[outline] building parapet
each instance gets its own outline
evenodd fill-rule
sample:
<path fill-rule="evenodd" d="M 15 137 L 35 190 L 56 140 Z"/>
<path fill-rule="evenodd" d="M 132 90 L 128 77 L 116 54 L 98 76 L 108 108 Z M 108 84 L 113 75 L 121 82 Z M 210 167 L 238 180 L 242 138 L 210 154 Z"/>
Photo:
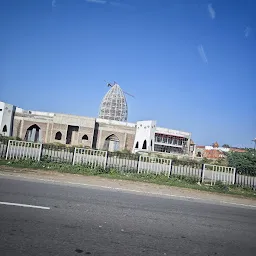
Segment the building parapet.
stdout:
<path fill-rule="evenodd" d="M 106 119 L 96 118 L 96 122 L 101 123 L 103 123 L 111 125 L 115 125 L 126 126 L 130 127 L 135 128 L 136 124 L 135 126 L 135 123 L 123 122 L 114 120 L 110 120 Z"/>
<path fill-rule="evenodd" d="M 191 137 L 191 133 L 187 132 L 180 131 L 176 130 L 168 129 L 169 128 L 156 127 L 156 133 L 159 133 L 168 135 L 177 136 L 189 138 Z"/>

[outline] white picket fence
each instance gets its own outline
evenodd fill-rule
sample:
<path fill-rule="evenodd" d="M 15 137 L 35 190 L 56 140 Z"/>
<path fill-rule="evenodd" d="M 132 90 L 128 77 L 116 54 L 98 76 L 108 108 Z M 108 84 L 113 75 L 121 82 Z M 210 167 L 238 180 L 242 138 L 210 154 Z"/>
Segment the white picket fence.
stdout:
<path fill-rule="evenodd" d="M 107 151 L 103 151 L 90 149 L 79 148 L 75 148 L 73 160 L 73 165 L 78 164 L 87 164 L 94 168 L 98 166 L 103 167 L 104 169 L 106 168 L 107 158 Z"/>
<path fill-rule="evenodd" d="M 9 140 L 7 148 L 6 159 L 25 159 L 40 160 L 41 151 L 42 147 L 42 144 L 38 143 L 26 142 L 23 141 Z"/>
<path fill-rule="evenodd" d="M 201 177 L 202 169 L 196 166 L 195 167 L 184 165 L 177 165 L 173 164 L 172 167 L 171 175 L 179 175 L 184 176 L 197 177 L 199 180 Z"/>
<path fill-rule="evenodd" d="M 223 166 L 214 165 L 208 164 L 204 164 L 203 171 L 202 182 L 209 182 L 210 180 L 211 185 L 215 185 L 216 181 L 220 181 L 224 183 L 229 185 L 233 185 L 235 182 L 235 178 L 236 168 Z"/>
<path fill-rule="evenodd" d="M 111 167 L 120 167 L 124 166 L 129 172 L 129 167 L 139 173 L 150 174 L 148 173 L 157 174 L 163 174 L 168 177 L 172 174 L 190 176 L 196 176 L 200 178 L 202 174 L 202 182 L 209 182 L 212 186 L 218 181 L 231 185 L 235 183 L 235 176 L 237 180 L 236 183 L 240 185 L 255 187 L 256 185 L 256 177 L 252 177 L 244 175 L 236 174 L 236 168 L 216 165 L 204 164 L 202 170 L 198 167 L 177 166 L 172 164 L 172 160 L 168 159 L 141 155 L 138 160 L 134 159 L 123 159 L 113 156 L 108 157 L 107 151 L 79 148 L 75 148 L 74 152 L 68 152 L 68 157 L 72 159 L 73 156 L 73 165 L 80 164 L 86 164 L 93 168 L 99 166 L 105 169 L 107 168 L 107 164 Z M 9 140 L 8 143 L 5 158 L 7 159 L 30 159 L 40 161 L 41 156 L 48 153 L 42 149 L 42 143 L 36 143 L 12 140 Z M 65 152 L 59 151 L 55 151 L 57 157 L 62 159 Z M 2 150 L 6 149 L 4 146 Z"/>
<path fill-rule="evenodd" d="M 138 173 L 144 173 L 149 174 L 147 173 L 159 174 L 163 174 L 169 177 L 171 172 L 171 164 L 172 160 L 171 159 L 167 159 L 154 157 L 145 156 L 141 155 L 139 158 Z"/>

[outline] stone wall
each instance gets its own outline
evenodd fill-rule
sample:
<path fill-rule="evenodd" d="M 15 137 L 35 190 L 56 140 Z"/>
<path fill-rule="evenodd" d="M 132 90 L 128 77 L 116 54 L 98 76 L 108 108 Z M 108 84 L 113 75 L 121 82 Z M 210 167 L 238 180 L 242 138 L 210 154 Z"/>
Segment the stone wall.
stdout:
<path fill-rule="evenodd" d="M 37 117 L 28 115 L 24 116 L 20 115 L 15 116 L 14 121 L 13 136 L 17 136 L 24 139 L 28 128 L 33 125 L 37 125 L 41 131 L 41 138 L 43 143 L 57 143 L 66 144 L 66 140 L 69 126 L 79 127 L 77 131 L 76 128 L 72 133 L 71 145 L 79 146 L 88 147 L 92 148 L 93 143 L 97 149 L 103 149 L 105 141 L 109 136 L 114 135 L 118 138 L 119 142 L 119 150 L 127 149 L 131 151 L 133 146 L 135 135 L 135 127 L 125 125 L 121 125 L 109 123 L 101 122 L 96 123 L 94 118 L 81 117 L 59 114 L 55 114 L 55 116 L 51 118 L 47 118 L 38 116 Z M 60 139 L 55 135 L 58 133 Z M 97 136 L 94 138 L 95 133 Z M 84 137 L 86 139 L 81 139 Z"/>
<path fill-rule="evenodd" d="M 23 138 L 21 138 L 21 129 L 22 120 L 20 119 L 15 119 L 14 117 L 13 128 L 13 137 L 20 137 L 21 139 L 25 139 Z"/>
<path fill-rule="evenodd" d="M 78 138 L 78 145 L 82 145 L 84 147 L 89 147 L 91 148 L 93 143 L 94 129 L 95 128 L 85 127 L 79 127 Z M 86 140 L 86 135 L 89 138 L 87 139 Z M 84 137 L 85 139 L 82 138 Z"/>
<path fill-rule="evenodd" d="M 48 130 L 48 136 L 46 141 L 50 143 L 58 142 L 59 143 L 66 144 L 66 139 L 67 129 L 68 125 L 66 124 L 51 123 L 49 126 L 50 126 Z M 61 136 L 58 136 L 59 133 L 61 133 Z M 59 137 L 60 139 L 60 140 L 58 139 Z M 57 134 L 57 139 L 56 137 Z"/>
<path fill-rule="evenodd" d="M 37 125 L 40 128 L 41 132 L 41 141 L 44 142 L 46 137 L 47 124 L 46 122 L 42 122 L 35 120 L 24 120 L 23 122 L 23 126 L 21 132 L 21 138 L 24 139 L 25 139 L 26 133 L 28 128 L 33 125 Z"/>
<path fill-rule="evenodd" d="M 119 139 L 119 150 L 123 150 L 126 149 L 131 150 L 133 146 L 133 143 L 135 135 L 135 129 L 134 127 L 130 127 L 123 125 L 116 125 L 112 124 L 102 123 L 98 122 L 98 132 L 96 148 L 101 150 L 104 149 L 104 144 L 106 140 L 109 136 L 114 135 Z"/>
<path fill-rule="evenodd" d="M 134 134 L 127 134 L 126 141 L 126 146 L 125 148 L 130 151 L 132 151 L 135 138 L 135 131 Z"/>

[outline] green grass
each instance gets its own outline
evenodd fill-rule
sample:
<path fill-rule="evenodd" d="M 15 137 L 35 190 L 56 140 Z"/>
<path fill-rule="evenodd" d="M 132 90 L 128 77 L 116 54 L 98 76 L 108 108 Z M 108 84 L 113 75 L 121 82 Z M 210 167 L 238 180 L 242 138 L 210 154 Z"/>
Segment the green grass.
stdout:
<path fill-rule="evenodd" d="M 129 180 L 141 182 L 146 182 L 161 185 L 171 186 L 194 189 L 203 191 L 228 194 L 253 198 L 256 198 L 256 192 L 250 188 L 246 188 L 238 187 L 235 185 L 229 186 L 219 182 L 216 183 L 214 187 L 206 184 L 198 184 L 199 181 L 198 178 L 193 177 L 173 175 L 169 178 L 163 175 L 145 174 L 139 174 L 132 172 L 122 172 L 115 169 L 111 169 L 105 170 L 101 167 L 92 168 L 90 165 L 74 165 L 74 166 L 69 163 L 56 163 L 48 161 L 17 160 L 0 160 L 0 166 L 6 166 L 16 168 L 25 168 L 30 169 L 56 171 L 62 173 L 67 173 L 84 175 L 89 176 L 98 176 L 106 178 L 124 180 Z"/>

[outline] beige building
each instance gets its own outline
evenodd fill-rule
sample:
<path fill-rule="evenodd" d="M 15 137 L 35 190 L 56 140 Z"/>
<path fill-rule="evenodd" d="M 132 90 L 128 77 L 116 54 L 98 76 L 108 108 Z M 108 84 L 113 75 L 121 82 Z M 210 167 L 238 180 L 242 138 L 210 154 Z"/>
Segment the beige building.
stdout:
<path fill-rule="evenodd" d="M 118 84 L 114 83 L 113 85 L 109 84 L 110 89 L 104 97 L 101 103 L 99 113 L 99 118 L 95 118 L 55 113 L 35 111 L 28 111 L 0 101 L 0 135 L 18 137 L 26 141 L 46 143 L 59 143 L 72 146 L 83 147 L 112 151 L 118 151 L 127 150 L 134 153 L 149 152 L 160 152 L 164 154 L 187 155 L 192 157 L 195 153 L 195 146 L 191 140 L 191 133 L 158 127 L 156 125 L 156 121 L 152 120 L 140 121 L 136 123 L 130 123 L 126 121 L 128 117 L 128 108 L 124 92 Z"/>
<path fill-rule="evenodd" d="M 113 151 L 126 149 L 131 151 L 132 150 L 135 134 L 135 124 L 131 123 L 87 117 L 64 114 L 53 113 L 34 111 L 27 111 L 17 107 L 13 117 L 13 125 L 12 136 L 20 138 L 29 141 L 48 143 L 59 143 L 68 145 L 86 147 Z"/>

